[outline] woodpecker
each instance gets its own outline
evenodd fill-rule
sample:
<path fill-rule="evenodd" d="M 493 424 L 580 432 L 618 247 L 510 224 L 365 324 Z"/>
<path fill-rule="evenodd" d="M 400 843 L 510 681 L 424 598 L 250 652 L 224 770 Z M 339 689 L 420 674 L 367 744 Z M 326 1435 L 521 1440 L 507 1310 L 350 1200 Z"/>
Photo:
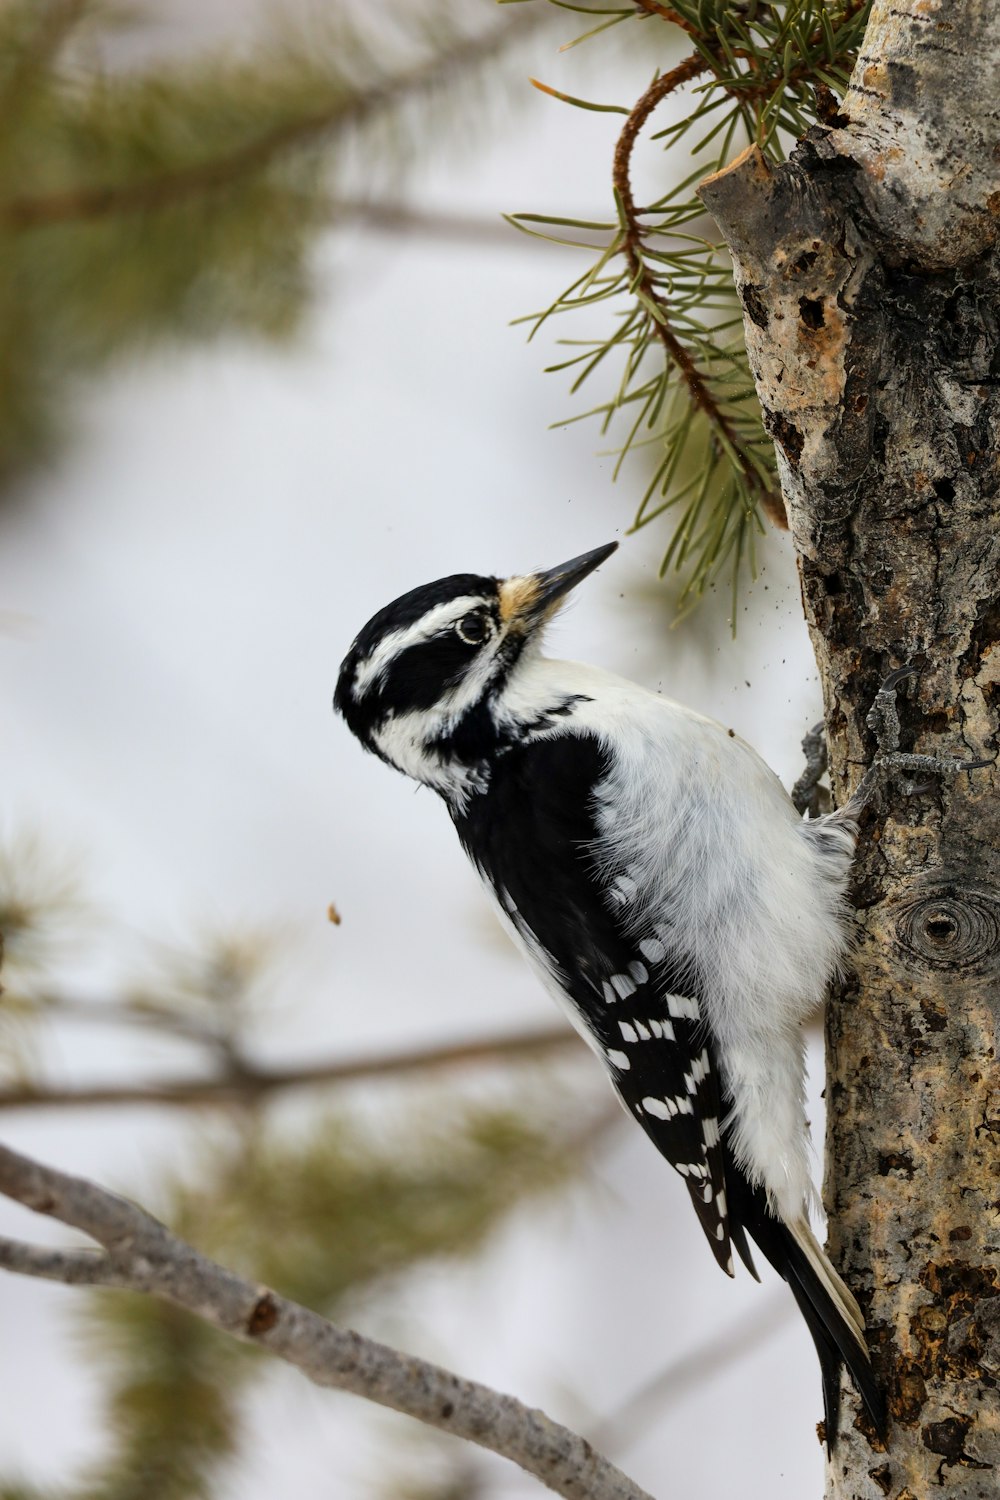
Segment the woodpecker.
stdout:
<path fill-rule="evenodd" d="M 754 1277 L 751 1240 L 788 1284 L 814 1340 L 821 1366 L 828 1449 L 838 1430 L 841 1366 L 846 1366 L 877 1430 L 884 1429 L 884 1405 L 870 1363 L 861 1310 L 816 1240 L 808 1218 L 816 1196 L 810 1173 L 802 1024 L 819 1006 L 850 945 L 845 893 L 857 835 L 857 803 L 816 819 L 801 819 L 777 777 L 747 743 L 710 718 L 601 669 L 542 656 L 543 629 L 571 591 L 616 550 L 612 542 L 550 570 L 503 578 L 459 573 L 415 589 L 379 611 L 361 630 L 342 664 L 333 704 L 364 747 L 442 797 L 469 857 L 516 943 L 603 1065 L 623 1105 L 682 1178 L 717 1264 L 733 1275 L 733 1248 Z"/>

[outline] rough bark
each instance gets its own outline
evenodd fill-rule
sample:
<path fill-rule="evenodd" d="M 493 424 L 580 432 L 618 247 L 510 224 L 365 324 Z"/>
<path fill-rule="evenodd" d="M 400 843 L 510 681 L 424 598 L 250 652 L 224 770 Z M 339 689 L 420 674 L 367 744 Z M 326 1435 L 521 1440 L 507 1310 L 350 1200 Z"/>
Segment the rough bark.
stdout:
<path fill-rule="evenodd" d="M 863 824 L 854 895 L 860 932 L 856 971 L 830 1003 L 827 1025 L 827 1198 L 832 1254 L 866 1308 L 876 1366 L 887 1388 L 892 1424 L 887 1451 L 866 1432 L 850 1396 L 826 1492 L 839 1500 L 919 1500 L 944 1493 L 966 1500 L 1000 1493 L 1000 1073 L 995 1052 L 1000 958 L 1000 815 L 996 766 L 1000 687 L 1000 257 L 1000 7 L 992 0 L 877 0 L 843 114 L 807 136 L 787 163 L 773 170 L 753 148 L 701 191 L 732 249 L 755 379 L 776 446 L 807 616 L 822 676 L 837 801 L 843 802 L 875 752 L 865 715 L 882 678 L 903 662 L 921 669 L 900 702 L 904 749 L 994 762 L 907 798 L 899 786 Z"/>

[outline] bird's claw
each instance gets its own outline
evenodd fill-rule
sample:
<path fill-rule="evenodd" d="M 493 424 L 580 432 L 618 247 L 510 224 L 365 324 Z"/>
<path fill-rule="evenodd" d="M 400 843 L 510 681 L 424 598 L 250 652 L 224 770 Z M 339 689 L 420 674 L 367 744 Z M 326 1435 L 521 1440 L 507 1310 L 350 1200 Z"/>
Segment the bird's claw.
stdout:
<path fill-rule="evenodd" d="M 879 694 L 893 694 L 901 681 L 913 676 L 919 676 L 922 669 L 909 663 L 890 672 L 880 685 Z"/>
<path fill-rule="evenodd" d="M 806 734 L 801 743 L 806 763 L 804 771 L 795 783 L 791 792 L 791 801 L 801 816 L 817 817 L 829 811 L 832 800 L 829 789 L 819 785 L 820 779 L 828 767 L 828 747 L 825 722 L 821 720 Z"/>
<path fill-rule="evenodd" d="M 856 814 L 877 794 L 883 791 L 889 779 L 906 771 L 930 773 L 931 777 L 950 779 L 963 771 L 971 771 L 994 763 L 990 760 L 968 761 L 899 751 L 900 724 L 897 706 L 897 691 L 899 684 L 908 678 L 919 675 L 920 669 L 910 664 L 896 669 L 884 679 L 866 716 L 866 724 L 876 737 L 877 752 L 849 804 Z M 919 795 L 933 789 L 935 780 L 916 782 L 900 779 L 900 788 L 905 796 Z"/>

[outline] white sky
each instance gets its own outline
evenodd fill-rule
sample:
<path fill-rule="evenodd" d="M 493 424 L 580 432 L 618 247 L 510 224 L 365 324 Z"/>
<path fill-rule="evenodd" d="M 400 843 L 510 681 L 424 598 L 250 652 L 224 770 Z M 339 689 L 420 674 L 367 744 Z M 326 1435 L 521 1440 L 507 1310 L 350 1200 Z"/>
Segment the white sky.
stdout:
<path fill-rule="evenodd" d="M 110 984 L 121 948 L 236 924 L 280 924 L 295 937 L 294 1004 L 261 1024 L 257 1044 L 269 1062 L 496 1032 L 555 1018 L 550 1002 L 499 936 L 439 803 L 361 752 L 329 708 L 338 664 L 356 630 L 375 609 L 409 587 L 454 570 L 513 571 L 554 564 L 625 532 L 636 489 L 612 485 L 596 428 L 546 426 L 574 410 L 561 377 L 541 374 L 552 347 L 530 345 L 507 321 L 548 302 L 577 262 L 518 240 L 507 248 L 386 240 L 354 231 L 330 237 L 316 255 L 316 310 L 298 344 L 284 352 L 238 342 L 131 363 L 80 396 L 73 442 L 0 518 L 0 607 L 19 627 L 0 637 L 5 825 L 38 827 L 80 850 L 104 921 L 105 948 L 76 971 L 94 993 Z M 592 1424 L 675 1358 L 786 1293 L 720 1276 L 678 1182 L 636 1131 L 600 1158 L 596 1191 L 517 1218 L 479 1265 L 417 1277 L 398 1336 L 460 1371 L 498 1384 L 571 1423 Z M 622 670 L 722 719 L 754 742 L 788 783 L 799 770 L 798 739 L 819 713 L 818 690 L 786 544 L 773 544 L 733 646 L 724 623 L 707 615 L 669 635 L 648 593 L 665 532 L 628 539 L 552 631 L 551 650 Z M 696 1500 L 729 1492 L 788 1500 L 819 1491 L 821 1459 L 811 1426 L 821 1412 L 819 1374 L 805 1329 L 789 1314 L 778 1333 L 685 1397 L 677 1395 L 616 1459 L 654 1494 Z M 102 1448 L 85 1350 L 67 1335 L 64 1314 L 77 1292 L 0 1280 L 0 1471 L 58 1484 Z M 616 117 L 572 113 L 524 89 L 525 100 L 490 146 L 422 165 L 407 190 L 457 212 L 601 207 Z M 400 1422 L 363 1423 L 360 1403 L 310 1389 L 297 1375 L 276 1370 L 254 1397 L 254 1453 L 222 1487 L 223 1500 L 264 1500 L 278 1492 L 364 1497 L 370 1456 L 399 1441 Z M 191 1128 L 139 1110 L 132 1115 L 13 1115 L 2 1123 L 11 1143 L 135 1192 L 190 1142 Z M 46 1054 L 57 1077 L 99 1080 L 178 1064 L 100 1030 L 54 1036 Z M 570 73 L 548 44 L 529 69 L 568 89 Z M 497 1500 L 539 1494 L 534 1483 L 498 1466 Z M 325 921 L 330 900 L 343 912 L 340 929 Z"/>

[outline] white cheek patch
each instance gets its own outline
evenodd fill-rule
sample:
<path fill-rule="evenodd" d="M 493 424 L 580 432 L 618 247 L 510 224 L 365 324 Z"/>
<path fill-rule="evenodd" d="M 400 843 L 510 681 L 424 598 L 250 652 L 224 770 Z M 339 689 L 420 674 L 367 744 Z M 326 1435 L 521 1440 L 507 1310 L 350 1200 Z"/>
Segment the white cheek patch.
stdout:
<path fill-rule="evenodd" d="M 436 717 L 438 721 L 437 733 L 447 733 L 458 719 L 469 709 L 475 706 L 484 696 L 497 667 L 497 648 L 500 638 L 494 637 L 479 649 L 475 658 L 459 683 L 446 694 L 442 696 L 429 717 Z"/>
<path fill-rule="evenodd" d="M 448 761 L 424 742 L 423 736 L 428 733 L 428 718 L 425 714 L 411 713 L 400 715 L 391 715 L 373 731 L 372 738 L 380 753 L 395 767 L 409 777 L 442 793 L 460 808 L 464 808 L 472 794 L 486 790 L 487 772 L 485 767 Z"/>

